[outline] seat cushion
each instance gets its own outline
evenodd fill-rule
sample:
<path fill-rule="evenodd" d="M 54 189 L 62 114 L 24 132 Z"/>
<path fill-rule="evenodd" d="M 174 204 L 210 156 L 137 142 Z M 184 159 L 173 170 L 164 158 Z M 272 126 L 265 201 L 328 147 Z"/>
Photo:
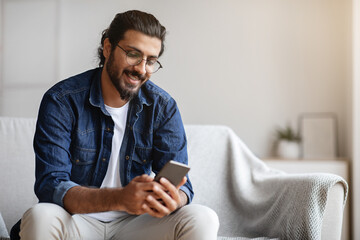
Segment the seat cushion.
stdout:
<path fill-rule="evenodd" d="M 35 156 L 33 148 L 33 141 L 36 119 L 14 118 L 0 117 L 0 180 L 1 184 L 0 201 L 0 210 L 7 228 L 7 231 L 10 232 L 11 227 L 21 218 L 24 212 L 38 201 L 34 193 L 35 169 Z"/>

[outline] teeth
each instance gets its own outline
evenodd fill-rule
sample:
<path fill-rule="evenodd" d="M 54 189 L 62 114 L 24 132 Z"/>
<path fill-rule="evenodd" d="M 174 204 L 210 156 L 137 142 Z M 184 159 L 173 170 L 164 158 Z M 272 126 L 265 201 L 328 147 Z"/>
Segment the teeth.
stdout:
<path fill-rule="evenodd" d="M 133 80 L 138 81 L 140 80 L 136 77 L 130 74 L 127 75 Z"/>

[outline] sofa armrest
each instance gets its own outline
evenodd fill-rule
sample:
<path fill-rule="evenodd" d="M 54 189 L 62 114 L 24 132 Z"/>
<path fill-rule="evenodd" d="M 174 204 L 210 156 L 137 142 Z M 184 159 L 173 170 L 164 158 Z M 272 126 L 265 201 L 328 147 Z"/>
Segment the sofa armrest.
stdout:
<path fill-rule="evenodd" d="M 328 198 L 326 204 L 324 212 L 322 225 L 321 232 L 321 239 L 332 240 L 337 240 L 341 239 L 342 227 L 343 218 L 344 204 L 344 196 L 345 192 L 343 184 L 337 182 L 329 191 Z"/>

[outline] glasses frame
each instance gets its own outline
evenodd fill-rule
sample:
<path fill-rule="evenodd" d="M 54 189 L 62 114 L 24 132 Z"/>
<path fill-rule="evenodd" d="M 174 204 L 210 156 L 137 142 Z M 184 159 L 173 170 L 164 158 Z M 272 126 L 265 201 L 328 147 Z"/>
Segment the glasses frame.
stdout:
<path fill-rule="evenodd" d="M 126 60 L 128 64 L 132 66 L 136 66 L 140 64 L 143 61 L 145 61 L 146 66 L 148 61 L 149 60 L 142 58 L 142 60 L 136 64 L 130 64 L 128 61 L 128 56 L 129 58 L 128 54 L 133 51 L 137 51 L 135 50 L 128 51 L 124 49 L 118 44 L 117 43 L 117 47 L 118 47 L 126 53 Z M 162 68 L 163 68 L 162 64 L 157 60 L 156 61 L 159 65 L 159 66 L 155 71 L 151 72 L 148 72 L 152 74 L 155 73 Z"/>

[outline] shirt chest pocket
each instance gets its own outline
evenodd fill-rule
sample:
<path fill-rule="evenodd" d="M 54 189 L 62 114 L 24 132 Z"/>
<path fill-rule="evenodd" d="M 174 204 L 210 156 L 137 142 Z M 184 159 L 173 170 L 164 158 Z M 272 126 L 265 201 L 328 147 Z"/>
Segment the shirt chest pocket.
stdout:
<path fill-rule="evenodd" d="M 152 157 L 151 159 L 152 152 L 152 148 L 136 147 L 135 146 L 134 152 L 132 158 L 131 169 L 132 167 L 132 172 L 136 173 L 136 175 L 146 174 L 150 174 L 151 172 Z"/>
<path fill-rule="evenodd" d="M 96 149 L 88 149 L 77 147 L 75 147 L 72 152 L 71 163 L 72 161 L 71 180 L 79 184 L 83 185 L 87 185 L 90 183 L 93 172 L 95 168 L 97 156 Z"/>

